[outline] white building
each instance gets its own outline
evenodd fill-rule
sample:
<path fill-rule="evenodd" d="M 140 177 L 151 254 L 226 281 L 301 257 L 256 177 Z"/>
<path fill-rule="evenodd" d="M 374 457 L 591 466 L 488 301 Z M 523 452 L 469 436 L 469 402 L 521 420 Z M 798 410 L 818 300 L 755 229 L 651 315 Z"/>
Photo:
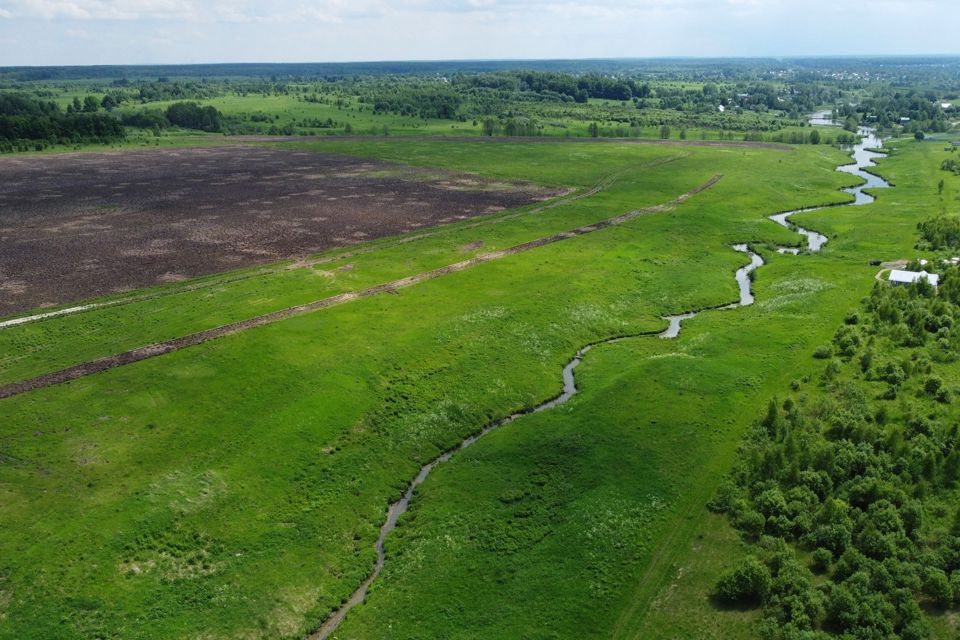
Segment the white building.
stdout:
<path fill-rule="evenodd" d="M 918 272 L 894 269 L 890 271 L 889 282 L 895 285 L 911 284 L 923 279 L 930 283 L 934 287 L 938 286 L 939 280 L 939 275 L 930 273 L 923 271 Z"/>

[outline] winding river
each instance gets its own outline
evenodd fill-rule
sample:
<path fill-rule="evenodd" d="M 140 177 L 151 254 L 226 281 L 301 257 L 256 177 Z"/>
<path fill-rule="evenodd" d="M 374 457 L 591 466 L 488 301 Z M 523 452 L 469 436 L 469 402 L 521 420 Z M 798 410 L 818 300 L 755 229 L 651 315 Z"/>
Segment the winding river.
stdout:
<path fill-rule="evenodd" d="M 867 171 L 867 168 L 876 166 L 874 160 L 886 155 L 871 150 L 882 148 L 882 140 L 872 128 L 860 127 L 858 131 L 862 142 L 852 147 L 851 157 L 854 162 L 837 167 L 838 171 L 854 175 L 864 180 L 863 184 L 841 190 L 854 196 L 854 201 L 838 206 L 858 206 L 872 203 L 876 199 L 864 190 L 866 189 L 887 188 L 891 186 L 887 181 Z M 798 213 L 820 210 L 826 207 L 814 207 L 795 210 L 770 216 L 768 218 L 780 225 L 799 233 L 807 238 L 807 250 L 816 252 L 828 241 L 827 237 L 815 231 L 805 229 L 791 222 L 789 218 Z M 829 118 L 830 112 L 824 111 L 814 114 L 810 120 L 811 124 L 837 126 Z M 799 254 L 801 249 L 790 247 L 781 247 L 776 250 L 780 253 Z"/>
<path fill-rule="evenodd" d="M 401 498 L 389 506 L 386 518 L 375 544 L 377 559 L 372 572 L 344 603 L 328 617 L 319 629 L 309 636 L 310 640 L 325 640 L 337 629 L 351 609 L 362 603 L 371 584 L 381 573 L 385 560 L 384 546 L 386 539 L 395 528 L 399 518 L 408 508 L 416 488 L 424 482 L 435 467 L 448 460 L 456 453 L 471 446 L 488 433 L 512 422 L 522 416 L 547 410 L 566 403 L 578 392 L 574 371 L 589 351 L 596 346 L 641 336 L 634 335 L 614 337 L 584 346 L 572 358 L 562 370 L 563 389 L 560 394 L 532 408 L 515 413 L 487 425 L 479 432 L 466 438 L 457 446 L 443 453 L 421 467 L 417 475 L 410 483 Z M 890 187 L 889 183 L 863 169 L 875 166 L 874 159 L 885 155 L 869 150 L 882 147 L 882 142 L 873 129 L 862 127 L 859 132 L 863 140 L 852 148 L 852 163 L 840 166 L 836 169 L 865 179 L 865 184 L 842 190 L 854 196 L 854 201 L 840 206 L 859 206 L 875 201 L 864 189 Z M 763 259 L 746 244 L 735 244 L 732 249 L 750 256 L 750 263 L 736 271 L 735 278 L 739 288 L 739 300 L 712 309 L 733 309 L 753 304 L 755 299 L 751 289 L 751 273 L 764 264 Z M 808 251 L 817 252 L 828 241 L 827 237 L 815 231 L 802 228 L 788 220 L 793 214 L 825 208 L 815 207 L 799 209 L 769 216 L 771 220 L 806 237 Z M 673 339 L 680 335 L 682 321 L 695 317 L 700 312 L 692 311 L 663 318 L 668 321 L 668 327 L 656 335 L 663 339 Z M 809 121 L 813 124 L 833 124 L 824 117 L 830 112 L 819 112 Z M 778 253 L 800 254 L 800 249 L 790 247 L 777 248 Z"/>

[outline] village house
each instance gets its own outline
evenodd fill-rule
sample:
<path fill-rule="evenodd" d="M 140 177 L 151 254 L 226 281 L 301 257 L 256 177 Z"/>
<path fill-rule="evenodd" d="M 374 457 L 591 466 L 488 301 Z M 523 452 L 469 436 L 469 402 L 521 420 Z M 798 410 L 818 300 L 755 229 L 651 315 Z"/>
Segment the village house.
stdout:
<path fill-rule="evenodd" d="M 919 272 L 894 269 L 890 273 L 888 280 L 891 284 L 898 286 L 915 283 L 922 279 L 926 280 L 931 286 L 937 287 L 939 282 L 939 274 L 928 273 L 924 270 Z"/>

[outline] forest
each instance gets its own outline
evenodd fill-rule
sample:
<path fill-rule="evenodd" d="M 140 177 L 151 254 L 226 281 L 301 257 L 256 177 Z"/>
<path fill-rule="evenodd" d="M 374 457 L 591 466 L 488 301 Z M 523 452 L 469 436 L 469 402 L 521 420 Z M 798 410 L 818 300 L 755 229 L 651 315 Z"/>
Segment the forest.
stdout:
<path fill-rule="evenodd" d="M 5 151 L 32 149 L 38 146 L 122 141 L 124 131 L 161 137 L 170 129 L 212 133 L 290 135 L 368 134 L 457 134 L 519 136 L 696 138 L 798 144 L 851 144 L 859 125 L 871 125 L 893 135 L 945 132 L 956 113 L 953 103 L 960 94 L 960 80 L 943 70 L 960 66 L 956 59 L 910 59 L 827 61 L 805 59 L 786 61 L 661 61 L 547 61 L 524 63 L 384 63 L 325 65 L 217 65 L 174 67 L 0 69 L 0 95 L 6 96 L 2 135 Z M 844 124 L 848 132 L 810 130 L 805 115 L 823 107 L 832 108 L 835 120 Z M 174 103 L 195 104 L 203 113 L 180 105 L 170 112 Z M 25 101 L 32 107 L 12 107 Z"/>
<path fill-rule="evenodd" d="M 732 604 L 764 607 L 763 637 L 775 639 L 814 638 L 830 634 L 861 638 L 899 637 L 912 640 L 930 637 L 930 629 L 920 604 L 942 611 L 960 602 L 960 510 L 952 499 L 960 477 L 958 426 L 950 409 L 958 391 L 945 382 L 939 370 L 960 358 L 960 269 L 943 269 L 939 290 L 923 280 L 914 285 L 891 287 L 877 283 L 858 311 L 851 312 L 828 344 L 813 353 L 827 362 L 820 377 L 793 381 L 793 393 L 784 400 L 771 399 L 766 414 L 741 451 L 741 461 L 711 507 L 728 514 L 733 525 L 752 541 L 754 553 L 721 576 L 716 586 L 717 598 Z M 804 389 L 815 384 L 824 390 L 812 401 Z"/>

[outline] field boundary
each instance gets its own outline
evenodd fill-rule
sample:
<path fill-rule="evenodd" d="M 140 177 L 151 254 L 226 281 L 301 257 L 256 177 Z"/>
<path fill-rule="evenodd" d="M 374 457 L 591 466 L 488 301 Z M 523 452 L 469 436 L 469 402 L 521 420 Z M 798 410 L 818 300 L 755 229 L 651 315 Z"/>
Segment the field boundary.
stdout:
<path fill-rule="evenodd" d="M 24 380 L 0 386 L 0 400 L 35 390 L 71 381 L 110 369 L 155 357 L 257 327 L 356 300 L 390 292 L 512 255 L 622 224 L 643 215 L 668 211 L 714 185 L 723 177 L 718 173 L 701 185 L 665 203 L 635 210 L 595 223 L 533 240 L 511 247 L 482 254 L 473 258 L 357 291 L 338 294 L 333 296 L 205 330 L 177 338 L 148 345 Z"/>
<path fill-rule="evenodd" d="M 396 140 L 460 142 L 497 143 L 515 144 L 520 143 L 571 143 L 627 144 L 690 147 L 738 148 L 755 148 L 794 152 L 794 146 L 782 143 L 735 140 L 691 140 L 632 138 L 607 138 L 548 136 L 516 137 L 500 136 L 460 136 L 438 135 L 396 135 L 389 138 Z M 341 135 L 319 136 L 252 136 L 232 136 L 225 139 L 242 142 L 288 142 L 359 141 L 382 140 L 382 136 L 357 135 L 349 136 Z"/>

